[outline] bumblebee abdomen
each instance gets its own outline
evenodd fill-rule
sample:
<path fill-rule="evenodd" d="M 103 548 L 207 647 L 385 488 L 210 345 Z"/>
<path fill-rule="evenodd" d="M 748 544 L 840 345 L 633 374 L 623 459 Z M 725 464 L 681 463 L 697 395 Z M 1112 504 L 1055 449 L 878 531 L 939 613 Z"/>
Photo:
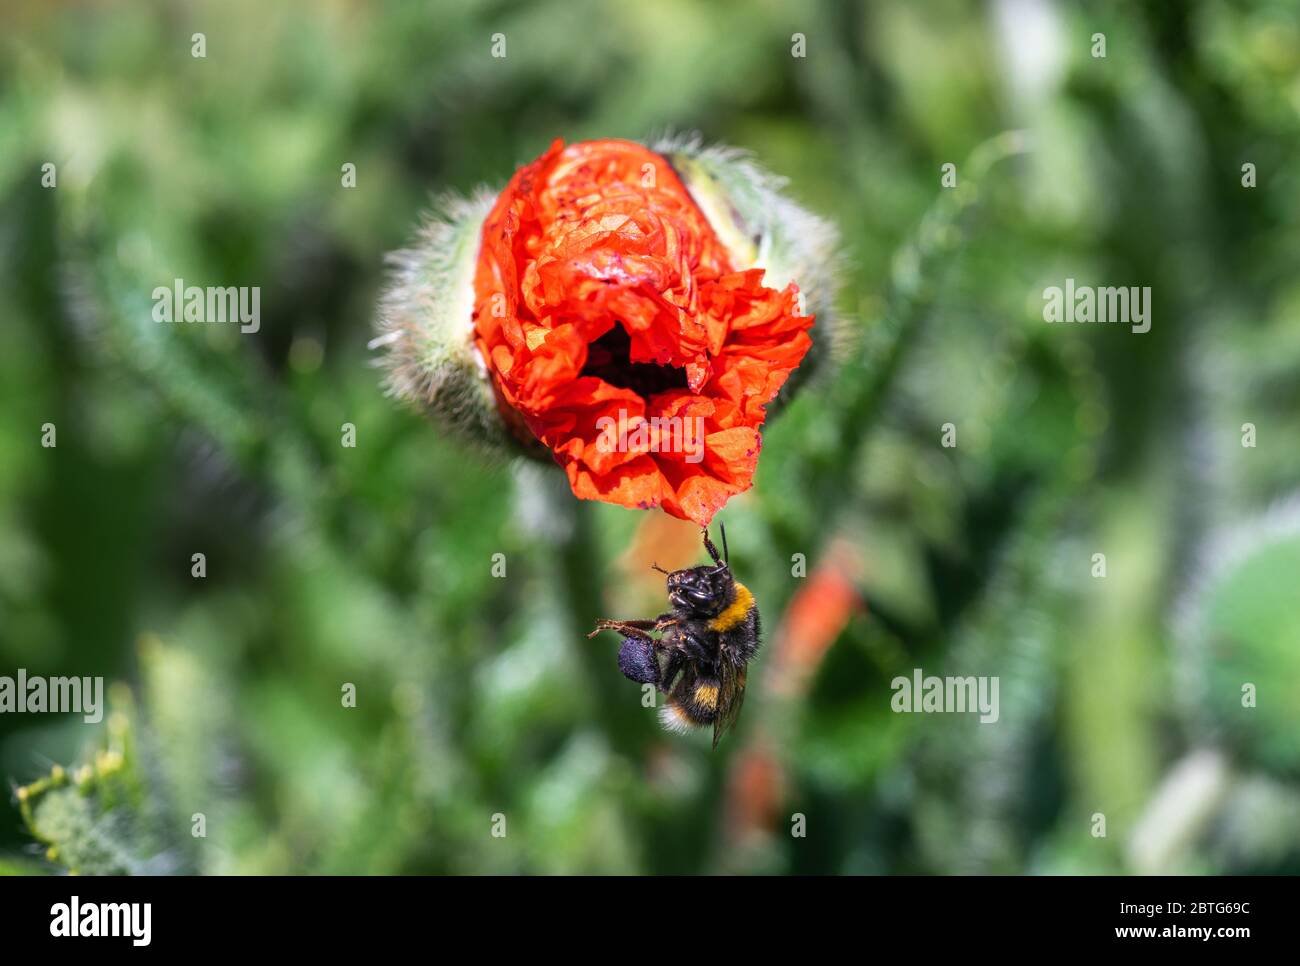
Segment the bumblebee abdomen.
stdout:
<path fill-rule="evenodd" d="M 670 697 L 661 708 L 659 714 L 661 723 L 666 730 L 681 733 L 694 729 L 712 725 L 716 715 L 716 709 L 702 708 L 692 702 L 684 703 Z"/>
<path fill-rule="evenodd" d="M 670 730 L 681 731 L 712 725 L 717 716 L 720 688 L 719 682 L 688 675 L 682 676 L 673 688 L 660 712 L 661 723 Z"/>
<path fill-rule="evenodd" d="M 683 733 L 700 726 L 697 722 L 693 721 L 679 704 L 670 698 L 665 703 L 659 710 L 659 716 L 661 724 L 668 731 L 679 733 Z"/>

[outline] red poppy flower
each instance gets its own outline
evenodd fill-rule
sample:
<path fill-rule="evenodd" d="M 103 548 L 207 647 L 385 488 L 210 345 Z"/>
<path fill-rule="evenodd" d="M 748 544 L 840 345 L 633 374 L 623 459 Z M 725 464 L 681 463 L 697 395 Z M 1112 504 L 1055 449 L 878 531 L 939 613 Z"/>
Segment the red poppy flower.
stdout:
<path fill-rule="evenodd" d="M 517 171 L 484 219 L 474 281 L 474 337 L 506 423 L 538 439 L 564 469 L 575 496 L 640 508 L 661 507 L 672 515 L 706 525 L 731 496 L 750 488 L 758 459 L 765 408 L 810 349 L 812 317 L 800 314 L 795 283 L 779 290 L 765 286 L 763 268 L 737 269 L 736 260 L 666 158 L 636 143 L 607 139 L 564 146 L 558 139 L 541 157 Z"/>

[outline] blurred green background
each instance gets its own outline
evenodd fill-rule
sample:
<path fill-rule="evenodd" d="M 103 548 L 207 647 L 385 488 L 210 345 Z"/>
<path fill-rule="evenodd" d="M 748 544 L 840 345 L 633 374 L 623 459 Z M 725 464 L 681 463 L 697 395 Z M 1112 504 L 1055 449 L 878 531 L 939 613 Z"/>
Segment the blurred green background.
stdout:
<path fill-rule="evenodd" d="M 644 872 L 1300 872 L 1300 515 L 1287 500 L 1300 472 L 1300 14 L 1293 0 L 889 2 L 185 2 L 19 3 L 0 17 L 0 674 L 105 675 L 117 710 L 98 727 L 73 716 L 0 714 L 0 867 L 10 871 L 199 871 L 211 873 Z M 406 245 L 432 192 L 499 185 L 556 138 L 647 137 L 685 130 L 751 150 L 806 205 L 835 219 L 844 237 L 841 369 L 808 385 L 768 429 L 755 489 L 726 508 L 733 569 L 756 591 L 768 631 L 739 728 L 719 746 L 665 734 L 614 665 L 616 640 L 584 638 L 593 617 L 655 615 L 664 599 L 649 562 L 696 562 L 696 533 L 622 508 L 578 503 L 548 468 L 487 464 L 383 397 L 367 345 L 386 252 Z M 1000 677 L 1000 720 L 890 712 L 890 681 L 913 670 Z M 154 324 L 150 292 L 178 277 L 197 285 L 261 286 L 262 329 Z M 1152 329 L 1045 324 L 1042 292 L 1063 282 L 1152 287 Z M 957 188 L 940 187 L 943 164 L 957 164 Z M 193 553 L 206 554 L 207 577 L 191 577 Z"/>

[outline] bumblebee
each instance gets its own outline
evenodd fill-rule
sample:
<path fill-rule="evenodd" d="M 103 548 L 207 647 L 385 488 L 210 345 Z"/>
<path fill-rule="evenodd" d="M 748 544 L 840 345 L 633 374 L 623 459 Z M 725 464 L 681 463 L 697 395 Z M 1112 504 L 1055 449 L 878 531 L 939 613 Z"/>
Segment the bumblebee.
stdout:
<path fill-rule="evenodd" d="M 588 638 L 608 629 L 624 635 L 618 658 L 619 670 L 633 682 L 653 684 L 667 699 L 659 714 L 664 727 L 677 732 L 712 725 L 714 748 L 739 715 L 745 694 L 747 665 L 760 646 L 760 617 L 752 593 L 731 574 L 724 527 L 720 530 L 724 552 L 720 555 L 705 528 L 702 542 L 714 564 L 669 572 L 654 564 L 654 569 L 667 575 L 667 593 L 673 609 L 653 620 L 599 620 Z"/>

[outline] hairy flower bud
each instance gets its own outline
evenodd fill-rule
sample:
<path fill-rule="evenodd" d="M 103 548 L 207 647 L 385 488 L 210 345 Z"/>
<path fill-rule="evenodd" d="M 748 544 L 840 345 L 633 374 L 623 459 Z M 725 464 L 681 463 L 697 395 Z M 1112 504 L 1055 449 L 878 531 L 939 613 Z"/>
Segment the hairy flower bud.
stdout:
<path fill-rule="evenodd" d="M 658 152 L 628 141 L 602 140 L 565 146 L 558 140 L 537 160 L 519 169 L 499 196 L 446 202 L 424 228 L 416 247 L 393 256 L 396 273 L 380 304 L 378 345 L 385 347 L 392 391 L 425 407 L 453 432 L 499 449 L 512 441 L 533 454 L 547 454 L 565 470 L 574 495 L 639 508 L 658 507 L 704 526 L 731 496 L 751 486 L 768 408 L 817 342 L 810 334 L 815 318 L 830 311 L 835 233 L 829 225 L 781 196 L 779 182 L 736 151 L 686 141 L 664 144 Z"/>

